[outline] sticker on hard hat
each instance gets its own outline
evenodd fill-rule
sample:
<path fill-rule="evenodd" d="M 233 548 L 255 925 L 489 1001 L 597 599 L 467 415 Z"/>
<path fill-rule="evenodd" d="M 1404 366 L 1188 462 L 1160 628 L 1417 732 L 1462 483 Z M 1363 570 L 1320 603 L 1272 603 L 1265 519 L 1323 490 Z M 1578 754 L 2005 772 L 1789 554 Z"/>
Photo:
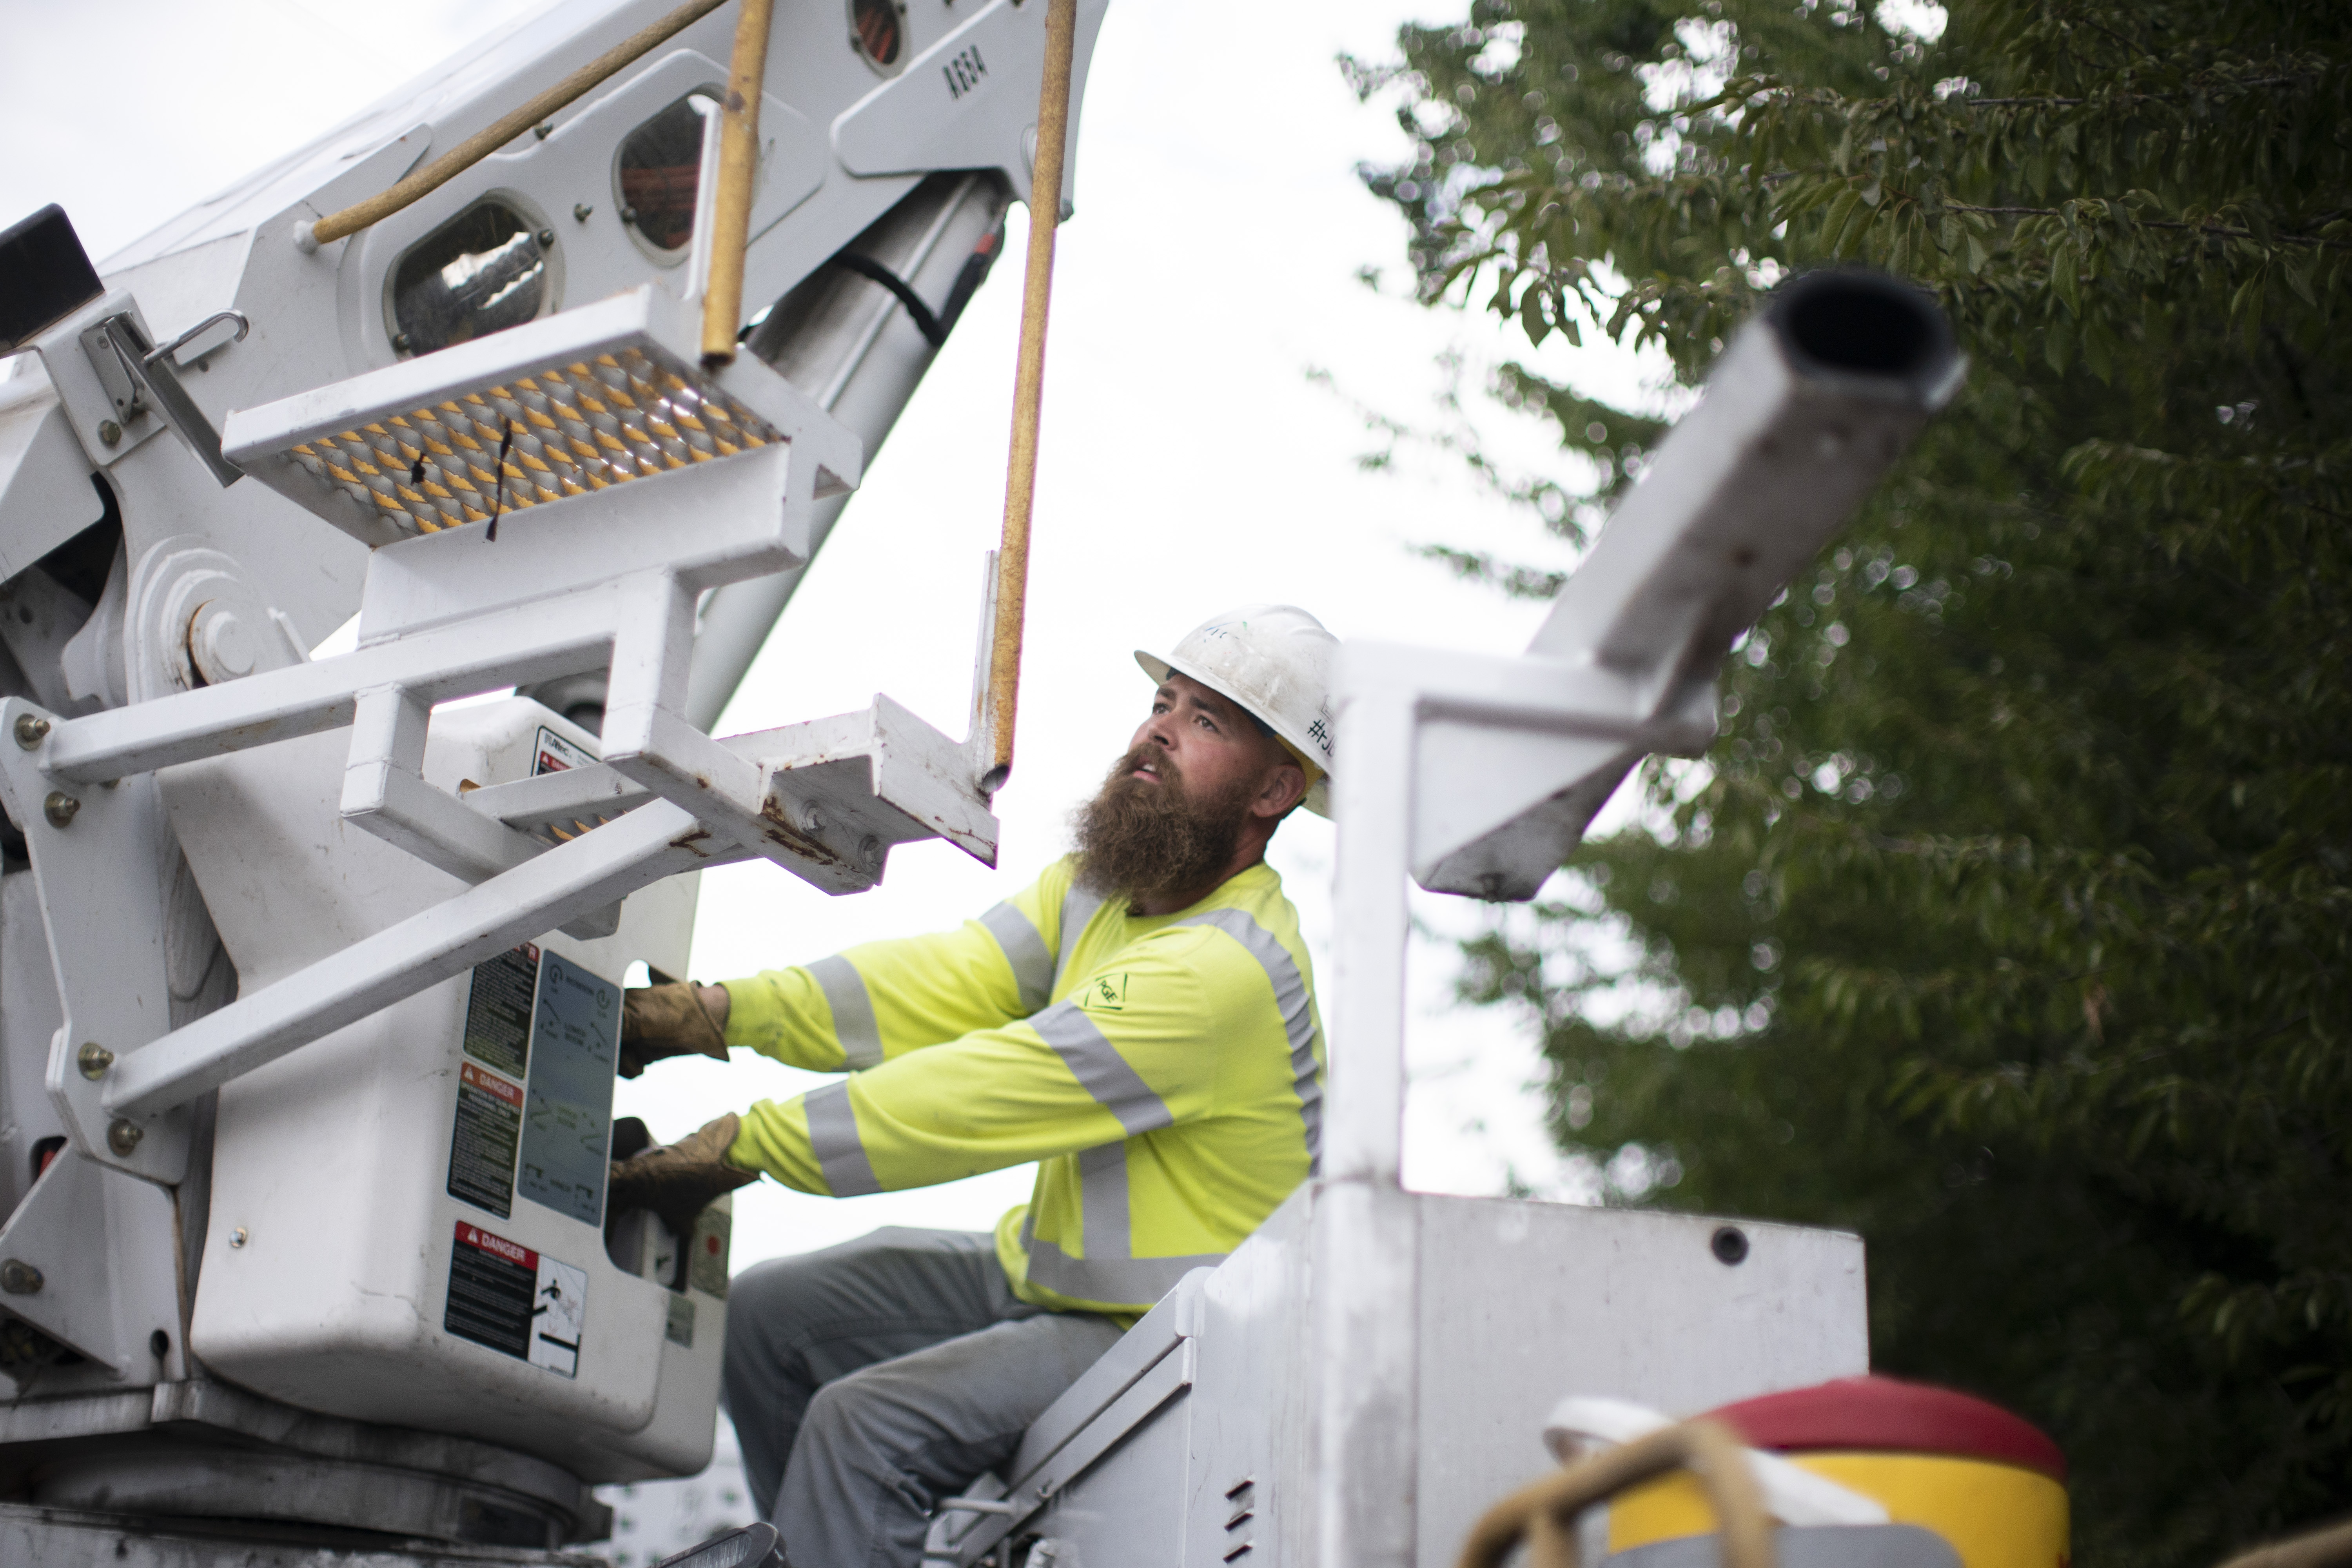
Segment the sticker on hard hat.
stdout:
<path fill-rule="evenodd" d="M 568 1378 L 577 1377 L 588 1279 L 584 1271 L 462 1220 L 456 1226 L 444 1322 L 445 1331 Z"/>

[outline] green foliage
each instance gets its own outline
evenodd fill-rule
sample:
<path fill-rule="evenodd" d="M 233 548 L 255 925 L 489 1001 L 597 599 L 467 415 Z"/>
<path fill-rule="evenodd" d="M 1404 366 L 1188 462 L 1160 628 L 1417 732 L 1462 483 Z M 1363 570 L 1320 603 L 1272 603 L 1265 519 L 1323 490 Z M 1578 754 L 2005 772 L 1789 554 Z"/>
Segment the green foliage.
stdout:
<path fill-rule="evenodd" d="M 2342 349 L 2352 261 L 2352 9 L 2285 1 L 2004 0 L 1956 4 L 1937 37 L 1837 0 L 1475 0 L 1462 25 L 1405 29 L 1394 66 L 1347 65 L 1363 92 L 1398 92 L 1416 158 L 1366 178 L 1407 216 L 1423 298 L 1493 310 L 1534 341 L 1595 331 L 1657 347 L 1692 384 L 1773 281 L 1804 267 L 1860 260 L 1918 278 L 1951 313 L 1975 362 L 1969 385 L 1833 550 L 1771 610 L 1727 672 L 1723 734 L 1704 769 L 1647 773 L 1658 828 L 1586 847 L 1578 895 L 1471 946 L 1473 1000 L 1532 1008 L 1545 1023 L 1561 1141 L 1601 1157 L 1639 1143 L 1683 1173 L 1645 1201 L 1856 1226 L 1870 1239 L 1874 1350 L 1882 1368 L 1978 1388 L 2048 1426 L 2074 1458 L 2077 1562 L 2186 1564 L 2342 1509 L 2352 1485 L 2352 873 L 2351 371 Z M 1629 482 L 1661 426 L 1515 365 L 1495 390 L 1591 465 L 1587 516 Z M 1632 968 L 1595 961 L 1592 932 L 1613 924 L 1631 939 Z M 1510 567 L 1454 555 L 1456 567 L 1511 583 Z"/>

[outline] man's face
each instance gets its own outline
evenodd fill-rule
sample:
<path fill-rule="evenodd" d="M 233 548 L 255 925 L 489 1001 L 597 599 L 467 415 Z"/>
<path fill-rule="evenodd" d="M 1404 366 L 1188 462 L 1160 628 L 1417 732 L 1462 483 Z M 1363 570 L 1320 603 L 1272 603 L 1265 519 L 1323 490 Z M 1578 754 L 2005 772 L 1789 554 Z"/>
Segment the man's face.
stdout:
<path fill-rule="evenodd" d="M 1076 816 L 1077 847 L 1086 879 L 1104 890 L 1128 894 L 1139 903 L 1179 893 L 1204 894 L 1231 867 L 1254 816 L 1265 818 L 1267 832 L 1304 791 L 1304 773 L 1276 741 L 1261 734 L 1247 714 L 1212 689 L 1173 672 L 1154 695 L 1151 710 L 1097 795 Z"/>
<path fill-rule="evenodd" d="M 1227 698 L 1172 669 L 1153 695 L 1150 714 L 1131 737 L 1129 775 L 1154 784 L 1175 782 L 1198 797 L 1217 799 L 1237 789 L 1244 781 L 1254 784 L 1289 758 L 1278 742 L 1261 733 L 1251 717 Z"/>

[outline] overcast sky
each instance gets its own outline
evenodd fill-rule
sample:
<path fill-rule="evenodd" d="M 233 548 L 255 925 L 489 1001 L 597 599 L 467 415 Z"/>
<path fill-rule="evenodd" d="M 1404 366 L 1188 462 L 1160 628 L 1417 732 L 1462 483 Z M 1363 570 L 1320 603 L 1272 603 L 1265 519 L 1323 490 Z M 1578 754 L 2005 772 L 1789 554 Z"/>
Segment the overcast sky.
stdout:
<path fill-rule="evenodd" d="M 1460 2 L 1112 0 L 1084 104 L 1074 219 L 1062 233 L 1050 342 L 1018 767 L 1002 795 L 1003 867 L 992 874 L 940 843 L 899 849 L 879 890 L 835 900 L 761 863 L 704 878 L 693 967 L 706 982 L 818 957 L 856 941 L 949 926 L 1017 889 L 1066 847 L 1066 822 L 1143 717 L 1150 688 L 1129 652 L 1171 647 L 1191 625 L 1240 603 L 1285 600 L 1307 606 L 1339 635 L 1499 653 L 1523 648 L 1541 610 L 1452 580 L 1412 551 L 1434 540 L 1562 566 L 1565 550 L 1445 460 L 1366 473 L 1361 405 L 1423 425 L 1444 424 L 1442 356 L 1454 354 L 1474 394 L 1493 361 L 1523 351 L 1477 316 L 1424 310 L 1405 299 L 1402 226 L 1361 189 L 1354 167 L 1405 150 L 1391 108 L 1357 104 L 1333 62 L 1341 49 L 1382 58 L 1407 16 L 1458 16 Z M 99 7 L 0 0 L 0 223 L 58 199 L 99 258 L 510 18 L 544 7 L 535 0 L 220 0 L 196 6 L 131 0 Z M 1006 263 L 972 304 L 719 728 L 731 733 L 861 707 L 884 690 L 954 734 L 964 727 L 981 556 L 1000 526 L 1022 252 L 1018 211 Z M 1450 1007 L 1451 949 L 1432 941 L 1414 956 L 1408 1178 L 1431 1190 L 1499 1192 L 1507 1174 L 1561 1196 L 1582 1189 L 1540 1133 L 1532 1040 L 1506 1016 Z M 824 1244 L 887 1223 L 982 1228 L 1028 1193 L 1025 1168 L 930 1191 L 833 1203 L 762 1185 L 737 1197 L 737 1263 Z M 815 1080 L 756 1058 L 665 1063 L 620 1094 L 665 1139 L 753 1099 L 793 1093 Z M 1330 826 L 1299 814 L 1272 852 L 1319 955 L 1328 952 Z M 1571 353 L 1556 341 L 1539 363 L 1600 391 L 1625 394 L 1642 371 L 1606 350 Z M 1469 412 L 1508 462 L 1546 463 L 1542 433 L 1473 395 Z M 1452 900 L 1417 899 L 1417 911 L 1438 932 L 1468 931 L 1486 916 Z"/>

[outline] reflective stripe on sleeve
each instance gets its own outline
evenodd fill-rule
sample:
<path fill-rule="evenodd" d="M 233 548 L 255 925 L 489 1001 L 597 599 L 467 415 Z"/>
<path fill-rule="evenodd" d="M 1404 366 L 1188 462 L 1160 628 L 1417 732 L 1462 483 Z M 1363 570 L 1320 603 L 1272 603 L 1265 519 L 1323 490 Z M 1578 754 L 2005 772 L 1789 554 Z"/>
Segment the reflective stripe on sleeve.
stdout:
<path fill-rule="evenodd" d="M 803 1097 L 812 1150 L 834 1197 L 870 1194 L 882 1190 L 860 1138 L 846 1081 L 830 1084 Z"/>
<path fill-rule="evenodd" d="M 1116 1118 L 1129 1137 L 1172 1125 L 1173 1118 L 1161 1098 L 1130 1066 L 1087 1016 L 1072 1002 L 1066 1001 L 1046 1008 L 1026 1022 L 1055 1050 L 1084 1089 Z"/>
<path fill-rule="evenodd" d="M 1003 952 L 1016 981 L 1020 1006 L 1024 1016 L 1047 1004 L 1056 966 L 1040 934 L 1025 914 L 1010 902 L 1000 902 L 980 918 L 980 923 L 990 931 Z"/>
<path fill-rule="evenodd" d="M 1173 922 L 1177 925 L 1208 925 L 1229 934 L 1262 965 L 1272 986 L 1287 1037 L 1311 1176 L 1319 1169 L 1320 1129 L 1322 1090 L 1314 1049 L 1317 1032 L 1307 985 L 1291 954 L 1276 937 L 1244 910 L 1229 908 L 1211 910 Z"/>
<path fill-rule="evenodd" d="M 1027 1279 L 1031 1283 L 1075 1300 L 1116 1304 L 1146 1304 L 1158 1301 L 1193 1268 L 1216 1267 L 1226 1255 L 1202 1255 L 1160 1258 L 1070 1258 L 1051 1241 L 1033 1238 L 1028 1248 Z"/>
<path fill-rule="evenodd" d="M 845 1069 L 859 1070 L 879 1065 L 884 1058 L 871 999 L 862 976 L 847 959 L 837 954 L 807 965 L 808 972 L 817 982 L 831 1010 L 836 1039 L 844 1051 Z"/>
<path fill-rule="evenodd" d="M 1057 949 L 1053 974 L 1053 989 L 1058 991 L 1069 967 L 1080 937 L 1086 926 L 1104 901 L 1100 895 L 1085 889 L 1074 882 L 1066 893 L 1060 910 Z"/>
<path fill-rule="evenodd" d="M 1130 1218 L 1126 1146 L 1120 1142 L 1082 1152 L 1078 1156 L 1081 1186 L 1084 1250 L 1087 1259 L 1125 1258 L 1131 1252 Z"/>

